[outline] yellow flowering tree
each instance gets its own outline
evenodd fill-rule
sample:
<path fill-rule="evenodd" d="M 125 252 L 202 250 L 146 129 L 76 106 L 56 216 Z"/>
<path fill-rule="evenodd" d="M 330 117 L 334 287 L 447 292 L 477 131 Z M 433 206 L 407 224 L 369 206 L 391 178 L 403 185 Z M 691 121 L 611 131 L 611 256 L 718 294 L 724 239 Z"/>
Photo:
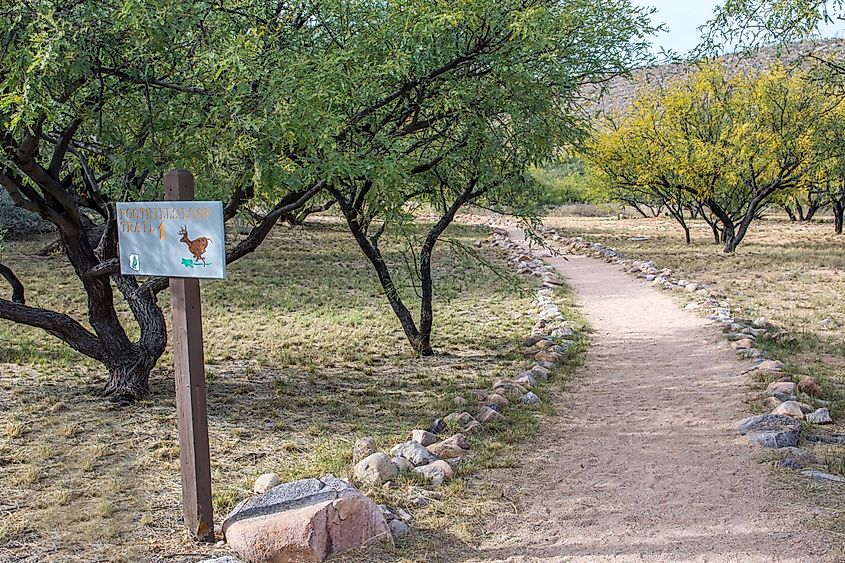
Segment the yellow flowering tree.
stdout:
<path fill-rule="evenodd" d="M 600 128 L 587 152 L 610 191 L 620 200 L 630 196 L 660 199 L 689 236 L 685 217 L 699 214 L 709 221 L 727 253 L 735 251 L 753 221 L 777 195 L 801 186 L 826 158 L 819 142 L 831 129 L 839 102 L 801 72 L 789 72 L 777 64 L 764 72 L 728 77 L 720 61 L 705 64 L 659 90 L 644 91 L 627 111 L 609 118 Z"/>

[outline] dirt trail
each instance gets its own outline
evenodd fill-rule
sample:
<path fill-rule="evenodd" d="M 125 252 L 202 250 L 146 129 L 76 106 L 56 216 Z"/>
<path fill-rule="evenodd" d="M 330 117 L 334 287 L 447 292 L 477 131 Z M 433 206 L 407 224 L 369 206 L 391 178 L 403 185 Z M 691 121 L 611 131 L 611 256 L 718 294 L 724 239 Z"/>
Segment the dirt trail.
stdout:
<path fill-rule="evenodd" d="M 683 311 L 667 296 L 605 263 L 579 256 L 545 258 L 569 279 L 593 328 L 592 344 L 574 389 L 557 396 L 559 416 L 546 420 L 538 441 L 525 447 L 525 464 L 516 472 L 499 472 L 495 477 L 518 506 L 516 514 L 505 514 L 492 523 L 472 560 L 509 562 L 626 560 L 649 561 L 713 561 L 832 560 L 830 541 L 819 532 L 805 527 L 813 509 L 791 492 L 777 489 L 777 481 L 767 466 L 759 463 L 761 452 L 736 437 L 735 423 L 749 414 L 743 403 L 745 376 L 737 376 L 751 364 L 739 360 L 707 321 Z"/>

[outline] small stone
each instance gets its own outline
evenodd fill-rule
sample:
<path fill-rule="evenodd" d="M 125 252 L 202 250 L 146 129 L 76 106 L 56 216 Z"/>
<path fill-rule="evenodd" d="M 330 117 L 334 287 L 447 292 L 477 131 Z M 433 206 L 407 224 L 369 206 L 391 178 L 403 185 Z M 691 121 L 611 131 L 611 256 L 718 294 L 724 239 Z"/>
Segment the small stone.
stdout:
<path fill-rule="evenodd" d="M 438 457 L 442 459 L 449 459 L 463 456 L 469 451 L 469 444 L 466 438 L 461 434 L 456 434 L 447 439 L 430 446 L 429 450 Z"/>
<path fill-rule="evenodd" d="M 801 469 L 803 466 L 798 461 L 794 459 L 787 458 L 785 459 L 781 459 L 774 462 L 775 467 L 793 470 Z"/>
<path fill-rule="evenodd" d="M 428 446 L 438 441 L 437 436 L 430 432 L 426 430 L 417 429 L 410 432 L 409 440 L 417 442 L 424 446 Z"/>
<path fill-rule="evenodd" d="M 798 390 L 814 398 L 821 398 L 823 395 L 822 387 L 811 377 L 802 377 L 797 386 Z"/>
<path fill-rule="evenodd" d="M 392 463 L 396 466 L 399 473 L 403 473 L 412 470 L 414 466 L 411 462 L 406 459 L 402 457 L 397 457 L 395 456 L 391 458 Z"/>
<path fill-rule="evenodd" d="M 502 413 L 503 411 L 502 407 L 499 405 L 495 403 L 489 403 L 481 405 L 496 411 L 498 413 Z"/>
<path fill-rule="evenodd" d="M 275 473 L 265 473 L 256 478 L 254 483 L 253 492 L 257 494 L 261 494 L 282 483 Z"/>
<path fill-rule="evenodd" d="M 499 394 L 503 395 L 509 399 L 516 400 L 527 392 L 527 389 L 520 385 L 512 381 L 503 380 L 505 381 L 497 381 L 494 385 L 494 391 Z"/>
<path fill-rule="evenodd" d="M 814 479 L 821 480 L 826 480 L 839 483 L 845 483 L 845 477 L 840 476 L 826 473 L 820 471 L 812 470 L 806 470 L 801 472 L 801 475 Z"/>
<path fill-rule="evenodd" d="M 467 404 L 467 400 L 462 396 L 457 396 L 453 398 L 453 403 L 457 406 L 463 406 Z"/>
<path fill-rule="evenodd" d="M 746 436 L 752 442 L 770 448 L 779 448 L 793 446 L 797 446 L 799 440 L 800 422 L 792 417 L 771 414 L 748 417 L 739 423 L 738 428 L 740 435 Z"/>
<path fill-rule="evenodd" d="M 828 424 L 832 424 L 833 422 L 829 412 L 829 408 L 819 408 L 811 413 L 806 415 L 806 419 L 810 422 L 816 424 L 823 425 Z"/>
<path fill-rule="evenodd" d="M 537 404 L 541 402 L 540 398 L 532 392 L 528 392 L 519 399 L 523 404 L 532 405 Z"/>
<path fill-rule="evenodd" d="M 559 354 L 552 352 L 544 351 L 540 351 L 533 356 L 536 361 L 541 362 L 548 362 L 552 364 L 556 364 L 560 361 L 561 357 Z"/>
<path fill-rule="evenodd" d="M 804 414 L 798 402 L 794 401 L 785 401 L 776 407 L 771 413 L 775 415 L 780 415 L 789 416 L 799 420 L 804 420 Z"/>
<path fill-rule="evenodd" d="M 771 396 L 766 398 L 763 402 L 763 406 L 769 410 L 773 410 L 783 402 L 778 398 L 774 396 Z"/>
<path fill-rule="evenodd" d="M 355 481 L 373 486 L 390 480 L 397 476 L 400 472 L 389 456 L 383 453 L 377 452 L 365 458 L 355 465 L 354 472 Z"/>
<path fill-rule="evenodd" d="M 789 381 L 777 381 L 769 384 L 766 389 L 767 393 L 771 394 L 780 393 L 784 393 L 790 395 L 795 395 L 796 383 Z"/>
<path fill-rule="evenodd" d="M 537 384 L 536 379 L 529 373 L 525 373 L 516 378 L 514 381 L 519 384 L 528 389 L 534 388 Z"/>
<path fill-rule="evenodd" d="M 799 467 L 804 467 L 811 464 L 816 463 L 817 459 L 813 454 L 802 448 L 796 447 L 784 447 L 777 450 L 782 459 L 788 459 L 793 460 Z"/>
<path fill-rule="evenodd" d="M 756 366 L 756 370 L 763 372 L 779 372 L 784 369 L 784 365 L 782 362 L 775 360 L 765 360 L 761 362 Z"/>
<path fill-rule="evenodd" d="M 406 459 L 411 462 L 414 466 L 419 466 L 429 464 L 437 459 L 435 455 L 431 453 L 428 449 L 418 442 L 412 441 L 407 441 L 392 448 L 390 452 L 391 456 L 401 457 Z"/>
<path fill-rule="evenodd" d="M 438 460 L 426 465 L 419 466 L 414 469 L 414 472 L 421 474 L 435 485 L 440 485 L 452 478 L 454 473 L 452 468 L 446 461 Z"/>
<path fill-rule="evenodd" d="M 535 348 L 539 350 L 546 350 L 550 348 L 553 344 L 552 342 L 546 339 L 544 339 L 539 341 L 535 344 Z"/>
<path fill-rule="evenodd" d="M 544 339 L 542 335 L 532 335 L 524 340 L 522 344 L 524 347 L 529 348 L 533 346 L 540 341 Z"/>
<path fill-rule="evenodd" d="M 748 338 L 744 338 L 733 342 L 732 341 L 731 345 L 734 350 L 746 350 L 754 348 L 757 345 L 754 341 Z"/>
<path fill-rule="evenodd" d="M 502 395 L 497 393 L 493 393 L 486 398 L 489 403 L 495 404 L 501 407 L 506 407 L 509 403 L 508 399 Z"/>
<path fill-rule="evenodd" d="M 431 433 L 439 435 L 446 431 L 447 427 L 446 423 L 441 419 L 438 418 L 433 421 L 431 426 L 429 430 Z"/>
<path fill-rule="evenodd" d="M 691 293 L 695 292 L 699 288 L 698 284 L 694 283 L 688 283 L 685 287 L 685 291 L 689 293 Z"/>
<path fill-rule="evenodd" d="M 388 526 L 392 534 L 395 539 L 399 539 L 407 536 L 410 532 L 410 528 L 406 523 L 399 519 L 393 519 L 388 522 Z"/>
<path fill-rule="evenodd" d="M 534 365 L 529 371 L 537 380 L 543 380 L 547 379 L 549 374 L 549 370 L 545 368 L 538 365 Z"/>
<path fill-rule="evenodd" d="M 473 434 L 482 430 L 482 425 L 476 420 L 471 421 L 471 422 L 461 429 L 462 433 L 469 435 Z"/>
<path fill-rule="evenodd" d="M 235 558 L 231 556 L 223 556 L 221 557 L 201 560 L 197 563 L 242 563 L 241 560 Z"/>
<path fill-rule="evenodd" d="M 502 416 L 500 413 L 488 407 L 484 406 L 479 411 L 475 418 L 479 423 L 488 423 L 493 421 Z"/>
<path fill-rule="evenodd" d="M 760 317 L 756 319 L 752 323 L 755 328 L 757 328 L 764 329 L 769 327 L 770 325 L 769 321 L 764 317 Z"/>
<path fill-rule="evenodd" d="M 363 459 L 377 452 L 376 444 L 374 438 L 370 437 L 365 437 L 356 440 L 353 450 L 353 463 L 356 464 Z"/>
<path fill-rule="evenodd" d="M 445 418 L 444 421 L 448 425 L 464 426 L 474 419 L 468 412 L 463 412 L 461 413 L 452 413 Z"/>

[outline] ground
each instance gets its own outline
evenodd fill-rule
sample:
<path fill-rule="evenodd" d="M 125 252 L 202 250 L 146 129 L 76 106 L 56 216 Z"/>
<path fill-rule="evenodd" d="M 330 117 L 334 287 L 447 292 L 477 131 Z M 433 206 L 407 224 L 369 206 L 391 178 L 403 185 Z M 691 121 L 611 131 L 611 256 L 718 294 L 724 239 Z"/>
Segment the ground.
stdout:
<path fill-rule="evenodd" d="M 341 224 L 328 220 L 293 229 L 278 227 L 260 250 L 231 267 L 227 281 L 202 283 L 209 397 L 209 415 L 215 510 L 218 521 L 237 501 L 248 495 L 255 476 L 272 470 L 285 480 L 325 474 L 350 475 L 352 446 L 356 438 L 372 434 L 383 447 L 403 439 L 407 432 L 453 410 L 453 398 L 487 386 L 498 376 L 512 376 L 522 360 L 518 346 L 534 322 L 527 312 L 533 298 L 533 286 L 508 275 L 510 267 L 487 245 L 479 251 L 496 272 L 469 256 L 474 242 L 487 238 L 486 229 L 454 225 L 435 252 L 436 315 L 433 358 L 414 358 L 369 266 Z M 104 383 L 104 370 L 40 332 L 0 322 L 0 386 L 3 398 L 0 419 L 0 561 L 193 561 L 212 550 L 190 543 L 180 522 L 178 456 L 170 349 L 152 377 L 152 394 L 140 403 L 122 410 L 110 407 L 96 395 Z M 80 291 L 60 256 L 41 257 L 36 252 L 50 241 L 49 237 L 32 242 L 7 242 L 4 257 L 28 286 L 30 303 L 78 313 L 83 310 Z M 469 493 L 465 478 L 457 478 L 424 509 L 415 510 L 418 532 L 411 541 L 424 554 L 431 544 L 460 546 L 472 538 L 471 524 L 487 501 Z M 478 468 L 515 465 L 508 445 L 526 436 L 537 424 L 528 412 L 485 436 L 486 447 L 461 470 L 465 476 Z M 396 491 L 373 491 L 377 499 L 400 503 L 420 484 L 403 479 Z M 390 260 L 397 265 L 403 293 L 415 303 L 397 246 L 385 246 Z M 166 291 L 159 302 L 170 302 Z"/>
<path fill-rule="evenodd" d="M 750 319 L 764 317 L 789 332 L 792 338 L 782 342 L 764 341 L 760 344 L 775 358 L 785 361 L 789 374 L 812 376 L 823 385 L 833 415 L 841 424 L 815 430 L 821 433 L 845 433 L 842 423 L 845 416 L 845 309 L 841 301 L 845 291 L 845 255 L 842 251 L 845 237 L 834 235 L 832 221 L 823 219 L 808 223 L 790 222 L 786 216 L 771 213 L 751 225 L 748 235 L 734 255 L 725 255 L 713 241 L 709 227 L 701 221 L 692 222 L 693 242 L 686 246 L 678 225 L 668 218 L 636 218 L 618 215 L 585 217 L 573 214 L 579 210 L 571 208 L 545 218 L 546 225 L 561 228 L 572 237 L 578 235 L 616 248 L 632 259 L 654 260 L 659 268 L 672 268 L 689 279 L 707 285 L 731 300 L 735 317 Z M 845 476 L 845 455 L 840 448 L 818 448 L 826 470 Z M 761 407 L 759 403 L 750 403 L 748 409 L 758 411 Z"/>
<path fill-rule="evenodd" d="M 538 442 L 523 448 L 524 464 L 520 471 L 494 470 L 484 477 L 502 485 L 506 495 L 517 503 L 516 514 L 505 512 L 494 515 L 482 534 L 476 553 L 465 560 L 474 562 L 649 561 L 833 561 L 845 555 L 832 528 L 845 509 L 837 494 L 842 486 L 834 483 L 811 483 L 827 496 L 814 504 L 787 485 L 788 476 L 773 475 L 769 465 L 760 464 L 764 451 L 736 435 L 736 422 L 748 415 L 743 400 L 750 361 L 738 359 L 714 324 L 680 309 L 671 297 L 603 262 L 582 256 L 546 258 L 569 280 L 593 330 L 591 346 L 573 389 L 557 396 L 559 415 L 544 421 Z"/>
<path fill-rule="evenodd" d="M 752 391 L 733 370 L 741 367 L 719 336 L 699 318 L 672 308 L 671 298 L 596 261 L 605 271 L 578 289 L 585 310 L 596 330 L 586 365 L 574 374 L 576 385 L 556 386 L 537 413 L 515 414 L 484 437 L 455 481 L 428 497 L 425 508 L 414 508 L 413 534 L 392 548 L 369 549 L 344 555 L 338 561 L 530 561 L 644 556 L 656 560 L 791 557 L 829 560 L 843 528 L 842 496 L 830 485 L 807 481 L 769 467 L 765 453 L 738 440 L 732 431 L 736 420 L 761 407 L 741 401 Z M 323 221 L 297 229 L 277 228 L 270 243 L 231 269 L 229 281 L 203 283 L 215 506 L 218 517 L 247 494 L 256 474 L 275 470 L 284 480 L 333 472 L 348 476 L 354 439 L 373 434 L 383 447 L 404 438 L 405 432 L 453 409 L 453 399 L 523 368 L 520 341 L 530 331 L 532 287 L 496 274 L 468 256 L 487 231 L 457 224 L 437 251 L 436 357 L 413 358 L 371 271 L 340 224 Z M 0 446 L 0 561 L 195 561 L 208 552 L 226 553 L 190 543 L 179 521 L 178 464 L 170 357 L 162 358 L 149 399 L 127 409 L 112 409 L 95 396 L 105 374 L 42 333 L 0 323 L 3 401 Z M 695 244 L 686 247 L 669 221 L 552 215 L 546 223 L 615 246 L 630 256 L 655 260 L 723 293 L 750 318 L 764 316 L 797 336 L 788 344 L 765 343 L 796 374 L 811 373 L 821 381 L 839 421 L 843 412 L 843 335 L 820 321 L 843 322 L 844 259 L 830 225 L 795 225 L 779 219 L 757 222 L 736 256 L 724 257 L 701 225 L 694 227 Z M 81 305 L 72 277 L 60 258 L 36 255 L 44 241 L 9 244 L 3 254 L 29 284 L 31 302 L 78 311 Z M 419 483 L 403 479 L 395 490 L 368 490 L 377 500 L 401 503 L 422 492 Z M 819 457 L 827 470 L 842 473 L 842 455 L 831 446 Z M 508 270 L 502 258 L 485 244 L 479 252 L 500 274 Z M 572 317 L 580 315 L 566 289 L 555 295 Z M 557 259 L 564 273 L 583 258 Z M 396 247 L 387 247 L 393 263 L 404 263 Z M 402 290 L 413 301 L 413 289 L 404 277 Z M 568 382 L 577 361 L 559 379 Z"/>

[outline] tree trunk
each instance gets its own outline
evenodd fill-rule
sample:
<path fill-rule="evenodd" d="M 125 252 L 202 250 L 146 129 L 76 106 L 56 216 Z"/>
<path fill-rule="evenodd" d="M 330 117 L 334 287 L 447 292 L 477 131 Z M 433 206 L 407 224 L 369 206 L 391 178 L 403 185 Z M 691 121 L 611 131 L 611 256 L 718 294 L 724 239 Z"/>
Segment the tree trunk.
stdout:
<path fill-rule="evenodd" d="M 805 221 L 810 222 L 812 220 L 819 208 L 818 203 L 812 201 L 808 207 L 807 212 L 805 216 Z"/>
<path fill-rule="evenodd" d="M 797 218 L 795 214 L 792 209 L 788 206 L 784 205 L 783 208 L 785 212 L 786 212 L 790 219 L 790 221 L 795 222 L 797 221 Z"/>
<path fill-rule="evenodd" d="M 718 218 L 722 225 L 721 239 L 724 244 L 724 253 L 730 253 L 734 252 L 739 242 L 736 238 L 736 227 L 734 221 L 724 209 L 713 200 L 708 200 L 706 203 L 713 213 Z"/>
<path fill-rule="evenodd" d="M 798 217 L 801 222 L 805 221 L 805 216 L 803 208 L 800 203 L 796 201 L 795 204 L 796 209 Z"/>
<path fill-rule="evenodd" d="M 155 366 L 160 355 L 151 354 L 142 350 L 141 346 L 132 346 L 119 358 L 105 362 L 109 374 L 107 383 L 103 393 L 111 401 L 120 405 L 126 405 L 143 396 L 149 391 L 149 375 Z"/>
<path fill-rule="evenodd" d="M 838 199 L 833 202 L 834 222 L 834 229 L 836 235 L 841 235 L 843 231 L 843 219 L 845 219 L 845 201 L 842 199 Z"/>

